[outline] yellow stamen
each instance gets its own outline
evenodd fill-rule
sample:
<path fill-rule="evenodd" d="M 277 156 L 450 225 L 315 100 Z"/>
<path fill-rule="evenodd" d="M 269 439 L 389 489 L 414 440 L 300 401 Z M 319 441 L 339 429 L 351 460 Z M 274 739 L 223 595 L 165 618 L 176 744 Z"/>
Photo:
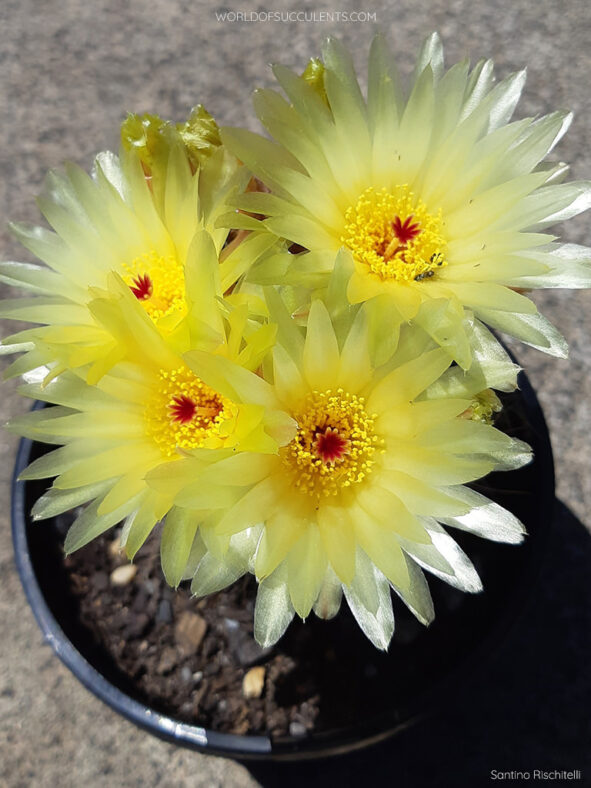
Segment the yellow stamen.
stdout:
<path fill-rule="evenodd" d="M 165 457 L 172 458 L 177 454 L 177 449 L 190 449 L 202 447 L 217 448 L 223 444 L 222 425 L 235 416 L 236 405 L 204 383 L 185 366 L 172 371 L 160 370 L 158 385 L 145 409 L 145 422 L 147 436 L 157 444 Z"/>
<path fill-rule="evenodd" d="M 186 311 L 184 269 L 180 262 L 174 257 L 161 257 L 153 250 L 137 257 L 129 264 L 124 264 L 124 280 L 132 290 L 150 317 L 155 321 L 177 311 L 182 314 Z"/>
<path fill-rule="evenodd" d="M 315 497 L 336 495 L 343 488 L 362 482 L 373 469 L 375 451 L 380 448 L 381 441 L 374 431 L 375 416 L 367 413 L 364 399 L 339 389 L 335 391 L 329 390 L 323 392 L 313 391 L 306 398 L 299 409 L 293 415 L 298 425 L 296 436 L 281 452 L 284 463 L 293 473 L 293 485 L 302 492 Z M 335 450 L 323 453 L 323 440 L 319 440 L 319 436 L 329 439 Z"/>
<path fill-rule="evenodd" d="M 363 192 L 355 205 L 348 208 L 345 214 L 345 229 L 341 240 L 352 252 L 357 261 L 367 266 L 370 271 L 384 281 L 425 281 L 432 277 L 436 271 L 447 265 L 445 258 L 446 244 L 443 234 L 443 224 L 440 211 L 437 215 L 430 214 L 421 200 L 417 199 L 406 185 L 397 186 L 390 192 L 385 189 L 377 191 L 371 186 Z"/>

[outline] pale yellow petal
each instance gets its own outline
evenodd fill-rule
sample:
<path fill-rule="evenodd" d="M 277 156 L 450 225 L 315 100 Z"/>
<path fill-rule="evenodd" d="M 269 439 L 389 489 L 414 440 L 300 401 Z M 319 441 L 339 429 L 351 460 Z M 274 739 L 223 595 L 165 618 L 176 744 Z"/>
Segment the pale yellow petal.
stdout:
<path fill-rule="evenodd" d="M 347 511 L 344 507 L 331 506 L 321 502 L 317 513 L 319 530 L 329 563 L 336 574 L 343 583 L 347 585 L 351 583 L 355 573 L 355 561 L 356 545 L 353 527 Z"/>
<path fill-rule="evenodd" d="M 450 364 L 450 358 L 443 349 L 435 349 L 397 368 L 378 383 L 373 390 L 368 399 L 368 411 L 380 413 L 392 407 L 398 403 L 410 402 L 436 380 L 440 377 Z"/>
<path fill-rule="evenodd" d="M 409 577 L 405 558 L 394 533 L 386 529 L 375 521 L 373 517 L 359 506 L 352 513 L 352 518 L 355 524 L 355 536 L 359 544 L 382 573 L 395 585 L 400 588 L 407 588 L 409 584 Z"/>
<path fill-rule="evenodd" d="M 304 619 L 308 616 L 317 598 L 321 588 L 327 564 L 327 560 L 318 529 L 315 525 L 309 525 L 291 550 L 287 558 L 289 592 L 292 603 L 299 616 Z"/>
<path fill-rule="evenodd" d="M 327 390 L 334 386 L 337 378 L 339 367 L 339 354 L 338 345 L 330 317 L 325 306 L 321 300 L 317 299 L 312 302 L 308 319 L 307 332 L 303 355 L 303 369 L 307 382 L 312 389 Z"/>

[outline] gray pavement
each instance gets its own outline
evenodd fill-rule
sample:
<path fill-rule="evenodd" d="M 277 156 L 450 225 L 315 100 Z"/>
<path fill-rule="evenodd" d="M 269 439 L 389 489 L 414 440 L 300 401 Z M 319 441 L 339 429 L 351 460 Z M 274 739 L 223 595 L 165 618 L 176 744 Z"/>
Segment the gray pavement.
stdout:
<path fill-rule="evenodd" d="M 2 119 L 0 154 L 0 259 L 29 259 L 4 228 L 7 220 L 37 221 L 34 200 L 45 172 L 68 158 L 88 168 L 94 151 L 117 146 L 118 126 L 126 111 L 152 111 L 181 120 L 192 105 L 202 102 L 223 124 L 257 126 L 247 97 L 254 86 L 272 83 L 267 63 L 278 61 L 301 68 L 327 34 L 338 34 L 354 48 L 361 65 L 376 25 L 371 23 L 219 22 L 216 10 L 264 11 L 272 7 L 250 3 L 214 4 L 176 0 L 110 2 L 3 0 L 0 10 L 0 104 Z M 0 448 L 0 783 L 7 786 L 248 786 L 261 784 L 240 764 L 183 751 L 149 737 L 107 709 L 78 683 L 44 645 L 13 568 L 8 516 L 9 482 L 17 441 L 4 433 Z M 372 10 L 397 51 L 403 70 L 408 72 L 422 37 L 435 28 L 442 34 L 448 65 L 463 57 L 493 56 L 500 77 L 527 64 L 529 76 L 519 115 L 539 115 L 561 107 L 575 110 L 575 122 L 557 154 L 570 163 L 575 178 L 591 178 L 591 12 L 587 0 L 434 0 L 401 0 L 363 4 L 358 0 L 312 3 L 281 0 L 272 9 L 330 11 Z M 536 299 L 545 313 L 563 331 L 571 346 L 570 361 L 558 361 L 519 347 L 517 353 L 539 395 L 550 429 L 555 452 L 559 498 L 589 530 L 591 520 L 591 449 L 591 293 L 566 291 L 543 294 Z M 589 671 L 575 679 L 587 696 L 575 695 L 569 703 L 582 709 L 570 719 L 578 732 L 554 740 L 554 762 L 565 770 L 590 761 Z M 584 620 L 568 614 L 570 601 L 563 595 L 561 603 L 573 635 L 569 647 L 587 650 L 576 664 L 589 666 L 589 638 L 575 637 Z M 2 386 L 0 413 L 2 421 L 26 408 L 14 393 L 14 383 Z M 562 236 L 573 242 L 591 244 L 587 215 L 570 222 Z M 495 765 L 502 739 L 482 740 L 483 779 Z M 391 766 L 371 784 L 395 785 L 395 766 Z M 588 594 L 586 587 L 566 583 L 552 593 Z M 531 737 L 544 722 L 542 712 L 531 720 Z M 424 784 L 410 774 L 401 785 Z M 497 712 L 497 723 L 503 725 L 503 711 Z M 462 785 L 459 772 L 454 784 Z"/>

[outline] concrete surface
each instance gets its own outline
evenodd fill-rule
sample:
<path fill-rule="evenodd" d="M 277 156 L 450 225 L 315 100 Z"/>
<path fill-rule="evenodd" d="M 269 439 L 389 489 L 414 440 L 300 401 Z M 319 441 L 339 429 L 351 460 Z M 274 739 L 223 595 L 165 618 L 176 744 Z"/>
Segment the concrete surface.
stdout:
<path fill-rule="evenodd" d="M 392 785 L 486 785 L 492 769 L 586 769 L 586 782 L 591 780 L 590 594 L 588 581 L 591 552 L 589 533 L 591 494 L 589 433 L 591 428 L 591 293 L 551 292 L 537 298 L 544 311 L 561 329 L 571 344 L 571 361 L 558 361 L 519 347 L 519 356 L 539 394 L 550 428 L 556 456 L 559 499 L 553 559 L 546 569 L 535 606 L 468 702 L 398 743 L 314 770 L 247 770 L 239 764 L 179 750 L 148 736 L 112 713 L 78 683 L 43 644 L 13 567 L 8 518 L 9 480 L 17 441 L 5 434 L 1 442 L 0 553 L 0 784 L 8 786 L 244 786 L 306 783 Z M 575 109 L 577 118 L 558 152 L 577 178 L 591 178 L 590 8 L 586 0 L 403 0 L 362 4 L 361 0 L 273 3 L 274 10 L 375 11 L 378 23 L 218 22 L 216 10 L 265 11 L 272 6 L 234 1 L 227 5 L 177 0 L 131 0 L 127 3 L 73 0 L 3 0 L 0 9 L 0 105 L 2 113 L 0 156 L 0 258 L 29 260 L 4 228 L 6 220 L 37 221 L 34 199 L 46 170 L 69 158 L 87 167 L 94 151 L 116 146 L 118 126 L 126 111 L 152 111 L 181 120 L 192 105 L 201 101 L 222 123 L 256 126 L 247 96 L 254 86 L 272 83 L 267 63 L 277 60 L 301 68 L 327 34 L 338 34 L 354 47 L 361 65 L 376 25 L 387 32 L 405 72 L 409 70 L 422 36 L 434 29 L 442 32 L 448 64 L 464 57 L 493 56 L 500 76 L 528 64 L 529 76 L 519 115 L 538 115 L 560 107 Z M 25 409 L 10 384 L 3 385 L 0 406 L 2 420 Z M 571 221 L 562 235 L 570 241 L 591 244 L 587 216 Z"/>

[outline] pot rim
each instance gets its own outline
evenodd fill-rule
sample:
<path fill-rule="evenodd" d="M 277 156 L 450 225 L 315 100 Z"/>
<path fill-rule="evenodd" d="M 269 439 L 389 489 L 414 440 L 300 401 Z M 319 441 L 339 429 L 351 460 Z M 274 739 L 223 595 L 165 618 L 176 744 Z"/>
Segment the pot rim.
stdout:
<path fill-rule="evenodd" d="M 322 732 L 306 737 L 283 737 L 275 742 L 270 735 L 254 734 L 241 735 L 221 732 L 176 720 L 129 696 L 105 678 L 77 649 L 67 636 L 49 607 L 34 570 L 27 534 L 26 482 L 17 479 L 28 463 L 34 440 L 22 438 L 19 444 L 11 486 L 11 517 L 15 562 L 27 599 L 45 639 L 59 658 L 89 691 L 128 720 L 161 739 L 209 754 L 243 760 L 303 760 L 335 755 L 369 746 L 412 726 L 428 713 L 427 709 L 401 721 L 392 716 L 388 725 L 376 731 L 377 725 L 386 715 L 377 716 L 355 728 Z M 554 500 L 554 465 L 549 434 L 539 402 L 525 374 L 521 371 L 519 380 L 520 390 L 537 443 L 536 461 L 541 461 L 540 473 L 542 481 L 541 496 L 547 504 Z M 455 670 L 434 689 L 434 698 L 438 698 L 448 689 Z M 531 587 L 532 575 L 535 569 L 531 560 L 522 578 Z M 493 622 L 490 635 L 494 635 L 499 627 L 499 622 Z M 550 522 L 552 505 L 545 508 Z M 485 651 L 481 644 L 474 649 L 475 653 Z M 538 554 L 546 540 L 538 541 Z M 36 402 L 32 408 L 43 407 L 44 403 Z"/>

